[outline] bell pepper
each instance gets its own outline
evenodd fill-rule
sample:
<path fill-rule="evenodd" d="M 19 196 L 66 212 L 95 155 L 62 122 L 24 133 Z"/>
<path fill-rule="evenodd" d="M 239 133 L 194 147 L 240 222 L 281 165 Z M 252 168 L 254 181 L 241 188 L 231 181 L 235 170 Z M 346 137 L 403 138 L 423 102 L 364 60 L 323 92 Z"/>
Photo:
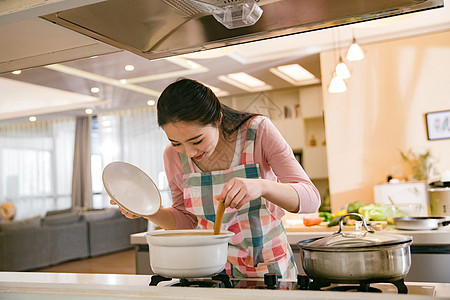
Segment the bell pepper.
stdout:
<path fill-rule="evenodd" d="M 324 222 L 328 222 L 332 221 L 333 217 L 333 215 L 329 212 L 320 212 L 319 215 L 319 217 L 321 217 L 323 221 Z"/>
<path fill-rule="evenodd" d="M 348 213 L 347 210 L 341 210 L 337 211 L 334 215 L 334 217 L 341 216 L 342 216 Z"/>

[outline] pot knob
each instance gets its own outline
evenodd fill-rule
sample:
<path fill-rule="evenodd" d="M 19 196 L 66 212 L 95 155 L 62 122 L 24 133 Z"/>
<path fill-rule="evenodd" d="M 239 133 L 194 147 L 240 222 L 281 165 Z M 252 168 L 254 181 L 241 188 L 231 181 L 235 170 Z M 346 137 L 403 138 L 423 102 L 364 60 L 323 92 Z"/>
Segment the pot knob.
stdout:
<path fill-rule="evenodd" d="M 267 273 L 265 274 L 264 275 L 264 283 L 268 289 L 276 289 L 276 287 L 278 284 L 278 275 L 275 273 Z"/>
<path fill-rule="evenodd" d="M 370 228 L 368 228 L 366 221 L 363 215 L 356 213 L 348 213 L 342 216 L 341 217 L 339 223 L 339 229 L 335 234 L 341 233 L 341 232 L 343 228 L 343 222 L 345 217 L 350 216 L 354 216 L 359 217 L 362 222 L 363 227 L 365 228 L 367 232 L 372 233 L 376 232 L 375 231 L 374 229 Z M 360 230 L 361 227 L 360 226 L 358 230 Z"/>

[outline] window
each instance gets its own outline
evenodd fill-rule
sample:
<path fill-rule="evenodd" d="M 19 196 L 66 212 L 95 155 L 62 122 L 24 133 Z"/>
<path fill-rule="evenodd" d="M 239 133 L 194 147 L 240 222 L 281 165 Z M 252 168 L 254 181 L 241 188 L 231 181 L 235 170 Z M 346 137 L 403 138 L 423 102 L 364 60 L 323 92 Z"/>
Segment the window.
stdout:
<path fill-rule="evenodd" d="M 92 124 L 92 155 L 91 159 L 92 173 L 93 203 L 94 208 L 108 207 L 110 198 L 104 189 L 101 175 L 104 167 L 109 163 L 115 161 L 124 161 L 137 166 L 149 175 L 158 187 L 164 187 L 161 191 L 164 205 L 171 205 L 170 193 L 166 190 L 167 184 L 164 174 L 163 153 L 168 141 L 163 131 L 157 124 L 156 110 L 153 108 L 146 108 L 106 114 L 102 114 L 93 119 Z"/>
<path fill-rule="evenodd" d="M 71 204 L 71 196 L 72 170 L 75 123 L 74 119 L 68 120 L 49 121 L 38 123 L 14 125 L 0 127 L 0 202 L 12 202 L 17 208 L 16 220 L 45 214 L 49 210 L 69 208 Z"/>

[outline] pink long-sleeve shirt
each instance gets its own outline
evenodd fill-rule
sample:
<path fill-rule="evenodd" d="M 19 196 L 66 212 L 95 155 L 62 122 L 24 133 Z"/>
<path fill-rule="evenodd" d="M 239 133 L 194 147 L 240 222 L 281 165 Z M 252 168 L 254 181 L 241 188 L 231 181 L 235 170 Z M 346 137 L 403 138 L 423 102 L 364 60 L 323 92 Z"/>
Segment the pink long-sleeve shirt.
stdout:
<path fill-rule="evenodd" d="M 264 118 L 259 125 L 256 133 L 254 155 L 254 162 L 259 165 L 261 178 L 290 184 L 296 191 L 301 204 L 298 213 L 309 213 L 317 211 L 320 205 L 320 196 L 318 191 L 294 156 L 293 151 L 270 120 L 269 118 Z M 183 173 L 181 161 L 179 154 L 171 144 L 168 144 L 164 152 L 164 161 L 165 169 L 172 197 L 172 205 L 169 209 L 174 215 L 176 222 L 176 229 L 188 229 L 197 227 L 197 217 L 186 210 L 184 203 L 183 190 Z M 280 207 L 267 200 L 267 207 L 279 220 L 284 214 L 284 210 Z M 249 123 L 249 120 L 241 126 L 241 149 L 238 150 L 242 152 Z"/>

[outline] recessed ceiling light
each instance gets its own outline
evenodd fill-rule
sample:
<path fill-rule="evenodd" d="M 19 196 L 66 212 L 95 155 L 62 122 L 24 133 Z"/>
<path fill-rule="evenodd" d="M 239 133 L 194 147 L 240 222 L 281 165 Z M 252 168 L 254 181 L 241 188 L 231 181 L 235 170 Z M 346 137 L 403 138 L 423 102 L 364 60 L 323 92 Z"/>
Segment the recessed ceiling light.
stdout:
<path fill-rule="evenodd" d="M 148 100 L 147 103 L 147 105 L 152 106 L 156 104 L 155 100 Z"/>
<path fill-rule="evenodd" d="M 229 92 L 226 91 L 221 89 L 214 86 L 213 86 L 206 84 L 202 83 L 206 86 L 210 88 L 217 97 L 220 97 L 229 95 Z"/>
<path fill-rule="evenodd" d="M 31 116 L 28 118 L 30 122 L 35 122 L 37 120 L 36 116 Z"/>
<path fill-rule="evenodd" d="M 92 93 L 97 93 L 101 90 L 97 87 L 92 87 L 91 90 Z"/>
<path fill-rule="evenodd" d="M 272 89 L 272 87 L 264 82 L 244 72 L 237 72 L 239 73 L 234 73 L 226 75 L 219 76 L 218 79 L 225 82 L 247 91 L 252 92 L 263 91 Z"/>
<path fill-rule="evenodd" d="M 126 71 L 132 71 L 136 68 L 132 65 L 127 65 L 124 67 Z"/>
<path fill-rule="evenodd" d="M 122 84 L 126 84 L 127 82 L 127 80 L 125 79 L 121 79 L 118 81 Z"/>
<path fill-rule="evenodd" d="M 292 84 L 297 86 L 311 84 L 320 82 L 321 81 L 311 73 L 298 64 L 290 64 L 288 65 L 279 66 L 275 68 L 270 68 L 270 72 L 276 75 Z"/>
<path fill-rule="evenodd" d="M 87 108 L 86 110 L 85 108 L 85 113 L 88 115 L 93 114 L 93 109 L 89 108 Z"/>
<path fill-rule="evenodd" d="M 21 74 L 22 71 L 20 70 L 14 70 L 16 71 L 12 71 L 12 74 L 17 75 Z"/>
<path fill-rule="evenodd" d="M 244 72 L 240 72 L 236 73 L 233 73 L 226 76 L 232 80 L 237 81 L 247 86 L 252 88 L 256 88 L 264 86 L 265 84 L 264 82 Z"/>

